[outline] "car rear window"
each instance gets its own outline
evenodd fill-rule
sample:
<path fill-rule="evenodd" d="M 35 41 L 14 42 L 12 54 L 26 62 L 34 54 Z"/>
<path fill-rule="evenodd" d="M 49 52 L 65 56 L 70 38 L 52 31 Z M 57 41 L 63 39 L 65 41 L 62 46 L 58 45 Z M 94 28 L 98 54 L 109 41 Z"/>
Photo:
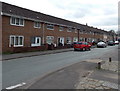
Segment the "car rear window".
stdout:
<path fill-rule="evenodd" d="M 74 43 L 77 44 L 83 44 L 80 42 L 76 42 L 78 43 Z"/>

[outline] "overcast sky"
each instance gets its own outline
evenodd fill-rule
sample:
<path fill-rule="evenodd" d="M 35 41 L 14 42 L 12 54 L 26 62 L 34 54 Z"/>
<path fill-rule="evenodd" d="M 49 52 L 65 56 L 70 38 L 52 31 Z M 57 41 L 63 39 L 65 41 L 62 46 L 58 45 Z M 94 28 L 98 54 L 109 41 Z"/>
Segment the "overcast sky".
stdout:
<path fill-rule="evenodd" d="M 83 24 L 87 24 L 86 23 L 90 26 L 98 27 L 98 28 L 106 30 L 113 30 L 117 31 L 118 29 L 118 1 L 120 0 L 1 0 L 1 1 L 15 5 L 25 8 L 29 9 L 43 13 L 54 16 L 65 19 L 69 20 Z"/>

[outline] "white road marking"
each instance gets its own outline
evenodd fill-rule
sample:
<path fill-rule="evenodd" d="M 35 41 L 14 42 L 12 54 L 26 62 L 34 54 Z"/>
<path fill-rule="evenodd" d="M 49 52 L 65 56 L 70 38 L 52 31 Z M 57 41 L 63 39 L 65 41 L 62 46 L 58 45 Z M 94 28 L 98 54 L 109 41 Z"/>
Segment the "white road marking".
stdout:
<path fill-rule="evenodd" d="M 25 85 L 27 83 L 21 82 L 23 83 L 12 86 L 5 88 L 9 90 L 12 89 Z"/>

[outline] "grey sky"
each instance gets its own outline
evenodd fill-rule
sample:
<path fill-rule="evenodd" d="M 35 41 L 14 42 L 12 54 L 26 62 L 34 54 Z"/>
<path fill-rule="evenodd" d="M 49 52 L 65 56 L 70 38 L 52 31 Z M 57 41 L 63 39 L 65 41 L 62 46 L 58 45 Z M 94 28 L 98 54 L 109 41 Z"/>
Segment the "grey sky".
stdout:
<path fill-rule="evenodd" d="M 29 9 L 43 13 L 51 15 L 65 19 L 69 20 L 83 24 L 87 24 L 86 23 L 90 26 L 99 27 L 97 28 L 108 30 L 118 30 L 118 1 L 120 0 L 1 0 L 1 1 L 16 5 L 21 7 Z"/>

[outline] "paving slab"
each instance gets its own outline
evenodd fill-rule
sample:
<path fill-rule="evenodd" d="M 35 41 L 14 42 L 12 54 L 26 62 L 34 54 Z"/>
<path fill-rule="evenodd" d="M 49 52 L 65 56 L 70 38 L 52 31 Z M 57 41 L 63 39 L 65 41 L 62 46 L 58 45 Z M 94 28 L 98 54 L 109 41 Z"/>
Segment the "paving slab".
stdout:
<path fill-rule="evenodd" d="M 107 90 L 105 89 L 111 90 L 109 89 L 113 90 L 114 90 L 114 89 L 118 91 L 118 89 L 120 86 L 118 83 L 118 61 L 114 61 L 110 62 L 109 61 L 105 61 L 105 63 L 101 65 L 101 69 L 96 69 L 89 75 L 83 79 L 82 80 L 79 84 L 78 83 L 77 89 L 103 89 Z M 94 60 L 88 62 L 95 62 L 93 61 L 97 62 Z"/>
<path fill-rule="evenodd" d="M 96 70 L 91 74 L 90 78 L 91 78 L 99 80 L 107 81 L 118 84 L 118 73 L 112 71 L 100 70 Z"/>

